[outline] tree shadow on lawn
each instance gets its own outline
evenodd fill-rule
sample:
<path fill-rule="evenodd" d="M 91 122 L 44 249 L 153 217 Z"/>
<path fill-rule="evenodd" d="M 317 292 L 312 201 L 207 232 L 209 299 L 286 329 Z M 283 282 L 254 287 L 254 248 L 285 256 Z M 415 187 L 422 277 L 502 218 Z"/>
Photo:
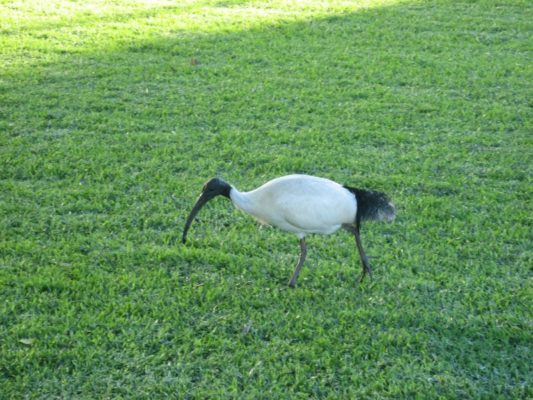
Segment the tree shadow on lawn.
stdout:
<path fill-rule="evenodd" d="M 201 172 L 200 181 L 218 171 L 238 180 L 244 175 L 261 178 L 295 170 L 330 175 L 333 170 L 340 179 L 358 175 L 381 175 L 380 184 L 403 169 L 427 175 L 433 173 L 421 164 L 433 155 L 424 156 L 424 148 L 430 144 L 454 148 L 466 142 L 488 147 L 500 145 L 504 133 L 523 131 L 527 110 L 525 93 L 513 89 L 523 85 L 525 55 L 521 50 L 513 26 L 500 15 L 500 10 L 479 6 L 486 13 L 479 17 L 469 11 L 469 3 L 432 2 L 391 6 L 301 22 L 281 22 L 248 30 L 187 38 L 180 35 L 123 44 L 109 52 L 103 47 L 87 54 L 64 54 L 58 63 L 36 67 L 28 81 L 16 82 L 19 92 L 9 95 L 25 105 L 13 114 L 12 134 L 31 134 L 31 140 L 74 133 L 88 134 L 119 144 L 130 139 L 124 134 L 143 135 L 144 141 L 172 147 L 185 177 L 192 167 Z M 452 155 L 445 157 L 440 173 L 458 172 Z M 401 156 L 406 153 L 422 162 L 416 163 Z"/>

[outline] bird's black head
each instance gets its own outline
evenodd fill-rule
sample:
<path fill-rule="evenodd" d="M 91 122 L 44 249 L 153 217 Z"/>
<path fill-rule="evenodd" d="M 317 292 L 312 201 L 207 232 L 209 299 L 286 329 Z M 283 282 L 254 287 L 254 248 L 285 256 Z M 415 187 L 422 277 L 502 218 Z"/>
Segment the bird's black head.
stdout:
<path fill-rule="evenodd" d="M 213 178 L 206 183 L 203 187 L 202 191 L 188 217 L 185 225 L 182 238 L 182 242 L 185 243 L 187 234 L 191 224 L 195 217 L 203 206 L 210 200 L 219 195 L 230 198 L 231 186 L 226 182 L 219 178 Z"/>
<path fill-rule="evenodd" d="M 228 183 L 221 179 L 215 177 L 206 182 L 203 187 L 201 196 L 205 196 L 210 198 L 208 200 L 218 195 L 221 195 L 229 198 L 231 187 Z"/>

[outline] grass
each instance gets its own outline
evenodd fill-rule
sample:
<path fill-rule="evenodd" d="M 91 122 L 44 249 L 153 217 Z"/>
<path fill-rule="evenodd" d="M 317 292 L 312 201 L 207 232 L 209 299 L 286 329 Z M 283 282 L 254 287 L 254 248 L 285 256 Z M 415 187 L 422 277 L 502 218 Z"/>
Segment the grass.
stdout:
<path fill-rule="evenodd" d="M 0 63 L 0 398 L 322 398 L 532 398 L 532 187 L 533 166 L 531 2 L 516 0 L 486 1 L 197 1 L 0 2 Z M 274 177 L 299 171 L 390 193 L 399 210 L 394 224 L 368 224 L 363 227 L 363 241 L 375 267 L 374 280 L 356 284 L 360 266 L 352 239 L 346 233 L 308 239 L 309 254 L 295 291 L 286 287 L 298 254 L 297 238 L 274 229 L 263 228 L 222 200 L 211 203 L 192 227 L 187 246 L 180 243 L 182 225 L 203 183 L 216 174 L 246 191 Z"/>

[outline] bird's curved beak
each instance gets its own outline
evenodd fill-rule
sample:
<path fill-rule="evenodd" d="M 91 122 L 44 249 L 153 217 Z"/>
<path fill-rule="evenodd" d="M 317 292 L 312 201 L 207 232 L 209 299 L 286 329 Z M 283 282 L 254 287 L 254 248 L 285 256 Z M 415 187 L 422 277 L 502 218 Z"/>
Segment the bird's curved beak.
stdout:
<path fill-rule="evenodd" d="M 203 206 L 210 200 L 216 196 L 216 194 L 207 194 L 206 192 L 202 192 L 198 198 L 191 211 L 187 219 L 184 229 L 182 237 L 182 242 L 185 243 L 187 234 L 191 224 L 195 217 Z"/>

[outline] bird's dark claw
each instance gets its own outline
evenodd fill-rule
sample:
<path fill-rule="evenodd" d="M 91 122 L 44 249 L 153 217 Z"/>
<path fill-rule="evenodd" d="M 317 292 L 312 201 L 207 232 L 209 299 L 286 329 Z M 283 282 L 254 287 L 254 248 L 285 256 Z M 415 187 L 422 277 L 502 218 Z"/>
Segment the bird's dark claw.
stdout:
<path fill-rule="evenodd" d="M 372 268 L 370 264 L 365 264 L 367 265 L 363 265 L 363 267 L 361 275 L 359 279 L 359 283 L 361 283 L 364 279 L 367 274 L 369 277 L 369 279 L 372 279 Z"/>

